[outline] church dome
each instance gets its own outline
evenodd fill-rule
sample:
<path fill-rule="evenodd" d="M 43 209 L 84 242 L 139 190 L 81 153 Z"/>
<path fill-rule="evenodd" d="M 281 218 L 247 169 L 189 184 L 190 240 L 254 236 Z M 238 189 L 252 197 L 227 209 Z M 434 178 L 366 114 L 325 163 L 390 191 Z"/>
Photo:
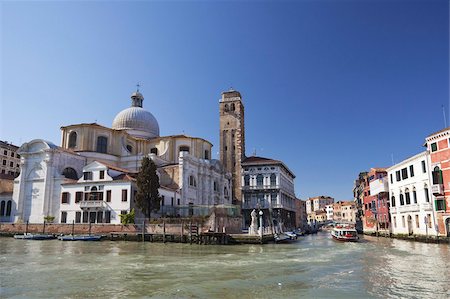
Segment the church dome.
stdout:
<path fill-rule="evenodd" d="M 148 111 L 142 108 L 143 96 L 138 91 L 133 93 L 131 97 L 132 101 L 132 106 L 123 110 L 117 114 L 113 121 L 112 128 L 119 130 L 126 130 L 131 135 L 138 137 L 144 138 L 148 138 L 159 137 L 159 125 L 155 117 Z"/>

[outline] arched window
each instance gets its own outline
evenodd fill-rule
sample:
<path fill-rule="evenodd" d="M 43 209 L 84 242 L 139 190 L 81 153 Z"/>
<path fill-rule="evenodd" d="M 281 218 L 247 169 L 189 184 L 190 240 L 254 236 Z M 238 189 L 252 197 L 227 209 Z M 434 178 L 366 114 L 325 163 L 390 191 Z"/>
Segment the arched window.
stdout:
<path fill-rule="evenodd" d="M 91 188 L 91 192 L 93 192 L 97 191 L 97 188 L 98 187 L 94 186 Z"/>
<path fill-rule="evenodd" d="M 396 196 L 392 196 L 391 199 L 391 206 L 394 207 L 396 206 L 395 197 Z"/>
<path fill-rule="evenodd" d="M 434 184 L 443 184 L 442 172 L 438 166 L 436 166 L 433 171 L 432 174 L 433 185 Z"/>
<path fill-rule="evenodd" d="M 270 185 L 272 186 L 276 186 L 276 176 L 275 174 L 271 174 L 270 179 Z"/>
<path fill-rule="evenodd" d="M 224 109 L 224 110 L 226 113 L 229 109 L 228 104 L 225 104 Z"/>
<path fill-rule="evenodd" d="M 195 177 L 191 175 L 190 177 L 189 175 L 189 185 L 193 187 L 196 187 L 197 186 L 196 183 Z"/>
<path fill-rule="evenodd" d="M 6 208 L 6 216 L 11 216 L 12 202 L 10 199 L 7 203 Z"/>
<path fill-rule="evenodd" d="M 263 176 L 262 174 L 258 174 L 257 177 L 257 186 L 262 186 L 263 184 Z"/>
<path fill-rule="evenodd" d="M 235 109 L 235 105 L 233 102 L 231 105 L 231 111 L 234 111 Z"/>
<path fill-rule="evenodd" d="M 408 187 L 407 189 L 406 187 L 405 192 L 406 203 L 408 206 L 411 202 L 410 199 L 410 195 Z"/>
<path fill-rule="evenodd" d="M 5 201 L 1 201 L 0 206 L 0 217 L 5 215 L 5 207 L 6 203 Z"/>
<path fill-rule="evenodd" d="M 245 175 L 244 178 L 244 186 L 249 186 L 250 184 L 250 177 L 249 175 Z"/>
<path fill-rule="evenodd" d="M 213 188 L 216 193 L 218 190 L 218 185 L 216 181 L 214 181 L 213 184 Z"/>
<path fill-rule="evenodd" d="M 404 205 L 404 198 L 403 194 L 400 194 L 400 205 Z"/>
<path fill-rule="evenodd" d="M 103 136 L 99 136 L 97 139 L 97 152 L 102 153 L 107 153 L 107 144 L 108 140 L 107 137 Z"/>
<path fill-rule="evenodd" d="M 417 204 L 417 196 L 415 186 L 413 189 L 413 200 L 414 204 Z"/>
<path fill-rule="evenodd" d="M 72 132 L 69 134 L 69 138 L 68 147 L 71 148 L 75 148 L 77 144 L 77 134 L 76 132 Z"/>
<path fill-rule="evenodd" d="M 132 153 L 133 149 L 133 148 L 129 143 L 128 145 L 127 143 L 126 148 L 129 153 Z"/>
<path fill-rule="evenodd" d="M 179 148 L 179 152 L 188 152 L 188 154 L 190 150 L 189 146 L 180 146 Z"/>
<path fill-rule="evenodd" d="M 73 168 L 69 167 L 68 167 L 63 170 L 62 175 L 66 178 L 70 179 L 77 180 L 79 179 L 77 173 Z"/>
<path fill-rule="evenodd" d="M 228 191 L 227 187 L 224 187 L 224 196 L 227 197 L 228 197 Z"/>
<path fill-rule="evenodd" d="M 158 149 L 155 147 L 151 149 L 150 152 L 152 154 L 158 155 Z"/>

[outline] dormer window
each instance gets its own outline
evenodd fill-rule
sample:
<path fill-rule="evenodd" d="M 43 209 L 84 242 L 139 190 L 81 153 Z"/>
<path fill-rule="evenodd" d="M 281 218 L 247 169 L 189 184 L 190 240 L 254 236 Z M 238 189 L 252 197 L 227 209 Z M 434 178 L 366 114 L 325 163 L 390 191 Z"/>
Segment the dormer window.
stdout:
<path fill-rule="evenodd" d="M 104 179 L 105 175 L 105 171 L 104 170 L 100 170 L 99 173 L 99 179 L 102 179 L 100 180 Z"/>
<path fill-rule="evenodd" d="M 92 180 L 92 172 L 83 172 L 83 179 L 86 180 Z"/>
<path fill-rule="evenodd" d="M 188 152 L 188 154 L 190 150 L 189 146 L 180 146 L 179 148 L 179 152 Z"/>

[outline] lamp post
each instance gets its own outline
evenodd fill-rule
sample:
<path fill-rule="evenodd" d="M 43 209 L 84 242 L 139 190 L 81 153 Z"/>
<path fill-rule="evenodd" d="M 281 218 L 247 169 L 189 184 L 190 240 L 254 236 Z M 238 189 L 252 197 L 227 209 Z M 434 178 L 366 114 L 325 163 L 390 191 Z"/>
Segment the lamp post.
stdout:
<path fill-rule="evenodd" d="M 260 236 L 262 239 L 263 235 L 263 212 L 262 210 L 259 211 L 260 221 Z"/>

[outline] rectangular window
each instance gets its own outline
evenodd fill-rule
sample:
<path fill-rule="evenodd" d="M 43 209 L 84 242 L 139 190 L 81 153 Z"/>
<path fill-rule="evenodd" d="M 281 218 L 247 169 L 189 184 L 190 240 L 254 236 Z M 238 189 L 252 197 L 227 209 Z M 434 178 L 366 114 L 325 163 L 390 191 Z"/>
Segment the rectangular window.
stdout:
<path fill-rule="evenodd" d="M 401 180 L 400 173 L 400 171 L 396 171 L 396 180 L 397 182 Z"/>
<path fill-rule="evenodd" d="M 107 190 L 106 193 L 106 202 L 111 202 L 111 190 Z"/>
<path fill-rule="evenodd" d="M 395 229 L 397 226 L 396 222 L 396 218 L 394 215 L 393 220 Z"/>
<path fill-rule="evenodd" d="M 77 203 L 81 201 L 83 197 L 83 192 L 76 192 L 75 195 L 75 203 Z"/>
<path fill-rule="evenodd" d="M 174 206 L 174 199 L 175 198 L 171 197 L 171 206 Z"/>
<path fill-rule="evenodd" d="M 432 214 L 427 214 L 427 220 L 429 229 L 430 228 L 432 228 L 431 215 Z"/>
<path fill-rule="evenodd" d="M 426 173 L 426 165 L 424 159 L 422 162 L 421 160 L 422 168 L 423 173 Z"/>
<path fill-rule="evenodd" d="M 88 212 L 83 212 L 83 223 L 88 223 L 88 214 L 89 216 Z"/>
<path fill-rule="evenodd" d="M 103 223 L 104 219 L 103 221 L 103 211 L 98 211 L 97 214 L 97 223 Z"/>
<path fill-rule="evenodd" d="M 164 206 L 165 204 L 165 197 L 163 196 L 161 196 L 161 206 Z"/>
<path fill-rule="evenodd" d="M 4 150 L 4 155 L 7 155 L 7 150 Z"/>
<path fill-rule="evenodd" d="M 410 167 L 410 177 L 414 177 L 414 169 L 413 165 L 410 165 L 409 169 Z"/>
<path fill-rule="evenodd" d="M 428 190 L 428 188 L 424 188 L 424 190 L 426 202 L 430 202 Z"/>
<path fill-rule="evenodd" d="M 404 229 L 405 227 L 405 216 L 402 216 L 402 225 Z"/>
<path fill-rule="evenodd" d="M 11 157 L 14 157 L 14 152 L 11 152 Z"/>
<path fill-rule="evenodd" d="M 407 168 L 403 168 L 401 171 L 402 177 L 403 180 L 408 178 L 408 175 Z"/>
<path fill-rule="evenodd" d="M 436 199 L 435 201 L 435 205 L 436 211 L 444 211 L 446 210 L 445 201 L 444 199 Z"/>
<path fill-rule="evenodd" d="M 105 211 L 104 218 L 105 216 L 104 221 L 106 223 L 110 223 L 111 221 L 111 211 Z"/>
<path fill-rule="evenodd" d="M 84 172 L 83 175 L 84 180 L 92 180 L 92 172 Z"/>
<path fill-rule="evenodd" d="M 76 212 L 75 217 L 75 223 L 81 223 L 81 212 L 77 211 L 79 212 Z"/>
<path fill-rule="evenodd" d="M 391 185 L 393 182 L 393 176 L 394 175 L 390 174 L 390 179 Z"/>
<path fill-rule="evenodd" d="M 419 215 L 415 215 L 416 228 L 419 228 L 420 226 L 419 221 L 420 223 L 419 219 Z"/>
<path fill-rule="evenodd" d="M 122 202 L 126 202 L 127 200 L 127 189 L 123 189 L 122 192 Z"/>
<path fill-rule="evenodd" d="M 7 162 L 6 160 L 3 160 L 3 165 L 6 166 Z"/>
<path fill-rule="evenodd" d="M 99 179 L 104 179 L 105 171 L 103 170 L 102 169 L 99 173 Z"/>
<path fill-rule="evenodd" d="M 61 211 L 61 223 L 66 223 L 67 221 L 67 212 L 63 211 L 62 213 Z"/>
<path fill-rule="evenodd" d="M 69 193 L 67 192 L 63 192 L 62 195 L 61 203 L 64 204 L 68 204 L 69 202 Z"/>
<path fill-rule="evenodd" d="M 433 152 L 437 151 L 437 143 L 432 143 L 431 146 L 431 151 Z"/>
<path fill-rule="evenodd" d="M 14 167 L 14 162 L 10 162 L 10 167 Z"/>
<path fill-rule="evenodd" d="M 177 201 L 177 205 L 180 206 L 180 198 L 178 198 Z"/>

